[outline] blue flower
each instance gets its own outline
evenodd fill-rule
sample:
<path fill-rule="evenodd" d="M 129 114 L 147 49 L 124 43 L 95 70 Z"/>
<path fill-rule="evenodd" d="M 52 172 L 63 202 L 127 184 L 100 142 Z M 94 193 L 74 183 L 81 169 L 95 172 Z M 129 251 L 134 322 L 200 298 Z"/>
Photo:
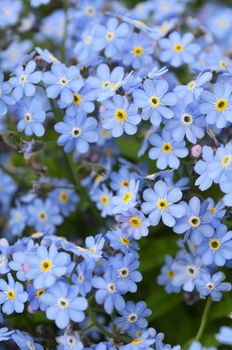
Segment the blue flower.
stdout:
<path fill-rule="evenodd" d="M 159 42 L 159 45 L 162 51 L 160 55 L 161 61 L 166 62 L 170 62 L 170 65 L 177 67 L 181 66 L 183 64 L 188 64 L 194 61 L 196 54 L 200 51 L 200 47 L 198 44 L 192 43 L 194 37 L 192 33 L 186 33 L 182 36 L 176 31 L 170 34 L 168 38 L 161 39 Z"/>
<path fill-rule="evenodd" d="M 185 209 L 185 215 L 181 218 L 177 220 L 175 226 L 173 227 L 173 231 L 179 234 L 187 232 L 187 235 L 194 244 L 200 244 L 204 236 L 209 237 L 213 235 L 214 230 L 212 224 L 214 219 L 212 214 L 210 210 L 208 210 L 208 202 L 207 200 L 201 203 L 198 197 L 195 196 L 190 199 L 189 204 L 182 202 L 182 204 Z"/>
<path fill-rule="evenodd" d="M 32 350 L 30 349 L 37 350 L 44 350 L 43 346 L 37 343 L 35 343 L 33 338 L 28 334 L 27 333 L 16 330 L 16 331 L 12 336 L 13 341 L 17 344 L 20 350 Z"/>
<path fill-rule="evenodd" d="M 232 328 L 225 326 L 224 326 L 219 329 L 219 333 L 215 335 L 217 336 L 216 337 L 217 341 L 223 344 L 232 345 Z"/>
<path fill-rule="evenodd" d="M 84 346 L 79 337 L 78 332 L 74 332 L 70 333 L 63 333 L 65 334 L 56 338 L 57 341 L 60 346 L 58 346 L 57 350 L 80 350 L 84 349 Z"/>
<path fill-rule="evenodd" d="M 80 76 L 79 69 L 74 66 L 68 67 L 58 62 L 53 63 L 51 68 L 51 72 L 45 72 L 43 76 L 43 81 L 47 87 L 46 92 L 48 97 L 54 99 L 60 96 L 62 102 L 66 104 L 72 104 L 74 97 L 74 93 L 79 91 L 82 86 L 83 86 L 83 82 Z"/>
<path fill-rule="evenodd" d="M 129 251 L 138 250 L 139 248 L 138 244 L 130 237 L 120 229 L 115 229 L 117 230 L 108 231 L 107 233 L 107 237 L 109 241 L 111 247 L 115 249 L 116 250 L 120 250 L 125 254 L 129 252 Z"/>
<path fill-rule="evenodd" d="M 150 225 L 149 221 L 144 215 L 142 212 L 134 208 L 130 208 L 127 212 L 125 212 L 122 214 L 117 216 L 116 219 L 120 224 L 120 226 L 123 232 L 127 233 L 129 237 L 132 237 L 137 240 L 144 236 L 148 236 L 148 228 Z"/>
<path fill-rule="evenodd" d="M 127 24 L 123 23 L 119 24 L 118 20 L 115 18 L 110 18 L 106 23 L 106 25 L 100 25 L 95 28 L 95 33 L 93 41 L 93 46 L 96 51 L 100 51 L 104 49 L 104 55 L 110 58 L 115 58 L 125 44 L 125 40 L 129 32 L 129 28 Z"/>
<path fill-rule="evenodd" d="M 80 113 L 91 113 L 95 110 L 95 106 L 93 102 L 94 101 L 96 97 L 95 92 L 86 85 L 84 87 L 80 88 L 80 90 L 74 92 L 72 101 L 68 103 L 61 100 L 58 103 L 59 107 L 63 109 L 64 108 L 66 108 L 66 114 L 68 115 L 75 116 Z"/>
<path fill-rule="evenodd" d="M 35 95 L 36 89 L 35 84 L 39 83 L 42 77 L 42 72 L 38 71 L 36 71 L 36 65 L 35 61 L 29 61 L 25 67 L 24 69 L 22 66 L 18 67 L 15 71 L 15 76 L 12 77 L 9 81 L 13 88 L 12 97 L 18 100 L 22 99 L 22 98 L 25 93 L 25 96 L 30 97 L 34 95 Z"/>
<path fill-rule="evenodd" d="M 150 149 L 149 154 L 149 159 L 157 159 L 156 166 L 162 170 L 168 167 L 176 169 L 180 166 L 180 162 L 178 158 L 185 158 L 188 154 L 188 149 L 185 147 L 186 145 L 185 141 L 175 141 L 173 138 L 172 133 L 164 129 L 163 129 L 161 137 L 157 134 L 152 135 L 149 140 L 152 145 L 155 146 Z"/>
<path fill-rule="evenodd" d="M 200 190 L 204 191 L 205 190 L 212 186 L 213 181 L 210 177 L 209 165 L 213 162 L 214 158 L 213 150 L 211 147 L 207 146 L 203 146 L 202 152 L 202 156 L 203 160 L 199 160 L 196 164 L 194 168 L 195 172 L 200 175 L 197 180 L 196 179 L 195 185 L 199 186 Z"/>
<path fill-rule="evenodd" d="M 6 49 L 1 51 L 0 56 L 1 62 L 1 66 L 2 70 L 7 71 L 12 71 L 20 64 L 21 64 L 25 57 L 25 56 L 31 48 L 32 44 L 31 45 L 31 41 L 27 40 L 22 41 L 14 40 Z"/>
<path fill-rule="evenodd" d="M 92 76 L 87 79 L 87 83 L 95 92 L 98 101 L 103 101 L 110 97 L 115 95 L 116 91 L 126 82 L 129 76 L 129 74 L 125 79 L 124 76 L 124 71 L 123 67 L 118 66 L 114 68 L 110 73 L 110 67 L 106 64 L 100 64 L 97 68 L 96 72 L 97 76 L 96 77 L 92 77 Z"/>
<path fill-rule="evenodd" d="M 29 307 L 28 308 L 30 312 L 34 312 L 38 310 L 39 309 L 43 311 L 45 311 L 46 308 L 43 303 L 42 305 L 40 298 L 41 296 L 45 291 L 44 287 L 36 290 L 33 285 L 34 284 L 29 284 L 27 288 L 28 296 Z"/>
<path fill-rule="evenodd" d="M 131 174 L 128 168 L 126 167 L 120 167 L 119 171 L 112 171 L 109 176 L 110 176 L 110 185 L 112 189 L 112 190 L 117 191 L 121 188 L 129 185 L 130 177 L 131 179 Z"/>
<path fill-rule="evenodd" d="M 173 285 L 177 287 L 182 287 L 184 291 L 188 292 L 192 292 L 195 287 L 196 283 L 197 280 L 202 272 L 202 262 L 200 258 L 196 256 L 196 258 L 189 254 L 185 254 L 184 256 L 180 256 L 178 259 L 173 262 L 172 266 L 172 270 L 174 274 L 172 281 Z"/>
<path fill-rule="evenodd" d="M 7 314 L 11 314 L 15 311 L 17 313 L 22 313 L 24 309 L 24 304 L 27 300 L 28 297 L 27 292 L 24 291 L 23 286 L 23 285 L 18 282 L 15 282 L 11 274 L 10 273 L 7 275 L 8 279 L 8 284 L 5 280 L 1 279 L 0 280 L 0 304 L 2 304 L 2 312 Z"/>
<path fill-rule="evenodd" d="M 215 159 L 212 159 L 208 165 L 208 174 L 209 178 L 213 180 L 216 183 L 220 183 L 225 181 L 228 177 L 232 175 L 232 142 L 228 142 L 225 146 L 223 145 L 217 148 L 214 158 Z"/>
<path fill-rule="evenodd" d="M 12 208 L 10 212 L 10 217 L 8 223 L 8 225 L 10 232 L 13 236 L 17 236 L 21 235 L 26 225 L 27 219 L 27 214 L 26 210 L 23 206 L 18 203 L 17 202 L 16 208 Z"/>
<path fill-rule="evenodd" d="M 96 204 L 97 208 L 101 211 L 101 215 L 102 217 L 106 217 L 108 215 L 112 215 L 113 212 L 112 201 L 113 194 L 109 189 L 108 190 L 104 184 L 101 188 L 94 190 L 90 193 L 91 197 L 91 198 Z"/>
<path fill-rule="evenodd" d="M 165 127 L 172 134 L 174 141 L 182 141 L 185 136 L 190 143 L 196 144 L 197 140 L 203 137 L 205 133 L 205 119 L 203 115 L 201 115 L 195 103 L 187 105 L 180 103 L 173 107 L 174 117 L 168 121 Z"/>
<path fill-rule="evenodd" d="M 7 0 L 2 0 L 1 4 L 0 13 L 0 27 L 1 29 L 6 28 L 10 26 L 14 25 L 18 22 L 20 13 L 21 13 L 22 9 L 22 2 L 19 0 L 15 0 L 11 1 Z"/>
<path fill-rule="evenodd" d="M 60 224 L 62 223 L 63 219 L 61 215 L 60 214 L 58 206 L 54 205 L 54 203 L 49 199 L 43 200 L 39 198 L 35 198 L 32 204 L 28 205 L 27 209 L 28 215 L 28 223 L 29 225 L 35 227 L 36 231 L 41 231 L 47 233 L 52 233 L 55 231 L 55 227 Z"/>
<path fill-rule="evenodd" d="M 134 104 L 142 109 L 142 119 L 146 120 L 150 119 L 151 123 L 155 126 L 160 126 L 162 119 L 162 117 L 168 119 L 172 118 L 174 114 L 172 110 L 168 107 L 175 105 L 177 101 L 177 98 L 175 94 L 171 92 L 168 92 L 169 86 L 166 80 L 154 80 L 146 79 L 143 84 L 142 89 L 138 89 L 133 92 L 133 96 Z"/>
<path fill-rule="evenodd" d="M 134 179 L 131 179 L 128 185 L 120 188 L 117 195 L 113 197 L 112 202 L 113 206 L 113 212 L 117 214 L 117 213 L 121 213 L 126 211 L 130 208 L 134 207 L 136 205 L 137 201 L 137 196 L 139 185 L 139 181 L 135 181 Z"/>
<path fill-rule="evenodd" d="M 138 259 L 135 254 L 131 253 L 124 256 L 122 254 L 118 254 L 114 257 L 109 260 L 109 263 L 112 267 L 117 279 L 117 286 L 119 290 L 125 292 L 125 293 L 130 292 L 134 293 L 137 291 L 137 287 L 136 283 L 140 282 L 142 280 L 142 276 L 140 272 L 136 270 L 139 266 L 139 262 Z"/>
<path fill-rule="evenodd" d="M 87 27 L 81 34 L 81 38 L 77 43 L 74 48 L 73 51 L 77 57 L 78 61 L 84 63 L 89 62 L 94 59 L 97 60 L 99 54 L 93 49 L 94 39 L 95 27 Z"/>
<path fill-rule="evenodd" d="M 76 194 L 74 189 L 68 181 L 64 180 L 59 180 L 55 179 L 54 184 L 55 188 L 57 186 L 59 188 L 56 188 L 51 192 L 50 192 L 48 197 L 57 205 L 59 206 L 59 209 L 62 214 L 62 215 L 67 216 L 76 210 L 77 203 L 79 200 L 79 196 Z"/>
<path fill-rule="evenodd" d="M 210 210 L 213 216 L 218 219 L 222 219 L 224 216 L 226 212 L 225 207 L 225 205 L 222 200 L 215 204 L 213 199 L 211 198 L 207 198 L 208 204 L 208 206 L 207 210 Z"/>
<path fill-rule="evenodd" d="M 18 131 L 22 132 L 22 131 L 28 136 L 30 136 L 34 134 L 39 137 L 43 136 L 45 132 L 45 127 L 44 129 L 43 122 L 45 121 L 46 115 L 43 105 L 42 101 L 37 97 L 39 96 L 34 96 L 36 97 L 24 99 L 17 104 L 18 115 L 22 119 L 18 122 L 17 127 Z"/>
<path fill-rule="evenodd" d="M 165 257 L 165 264 L 162 268 L 161 270 L 161 274 L 157 277 L 157 280 L 158 284 L 165 286 L 165 291 L 168 293 L 179 293 L 181 288 L 179 287 L 181 286 L 174 286 L 172 281 L 175 274 L 176 273 L 172 270 L 173 258 L 169 255 Z"/>
<path fill-rule="evenodd" d="M 191 80 L 187 85 L 179 85 L 175 87 L 174 92 L 175 94 L 187 104 L 191 103 L 199 98 L 204 89 L 202 86 L 212 79 L 212 73 L 210 72 L 206 72 L 204 73 L 200 73 L 195 80 Z"/>
<path fill-rule="evenodd" d="M 70 152 L 75 149 L 81 153 L 86 153 L 89 148 L 89 143 L 95 143 L 98 137 L 96 130 L 97 128 L 97 121 L 92 117 L 86 117 L 85 113 L 79 115 L 74 117 L 74 116 L 65 115 L 64 122 L 59 122 L 55 125 L 55 129 L 58 133 L 62 134 L 57 141 L 59 145 L 64 145 L 65 152 Z"/>
<path fill-rule="evenodd" d="M 86 294 L 90 292 L 92 288 L 92 270 L 91 265 L 84 261 L 83 262 L 78 264 L 77 268 L 74 275 L 73 276 L 73 280 L 76 286 L 78 286 L 80 294 L 84 297 L 86 296 Z"/>
<path fill-rule="evenodd" d="M 138 113 L 138 109 L 134 104 L 130 104 L 128 100 L 125 96 L 116 95 L 111 99 L 107 100 L 103 102 L 103 106 L 105 110 L 102 116 L 102 124 L 104 128 L 108 130 L 112 130 L 112 136 L 117 137 L 121 136 L 124 132 L 129 135 L 134 135 L 137 131 L 137 125 L 141 122 L 141 117 Z"/>
<path fill-rule="evenodd" d="M 206 115 L 206 119 L 208 123 L 212 125 L 216 125 L 217 128 L 221 129 L 225 127 L 228 122 L 232 122 L 232 116 L 231 118 L 232 110 L 232 86 L 228 83 L 216 83 L 213 88 L 213 93 L 208 91 L 203 91 L 201 97 L 203 101 L 200 105 L 200 111 Z"/>
<path fill-rule="evenodd" d="M 28 255 L 29 268 L 27 272 L 27 278 L 33 280 L 33 284 L 36 289 L 45 288 L 52 287 L 50 286 L 54 285 L 58 277 L 65 275 L 68 269 L 70 262 L 70 255 L 64 252 L 59 252 L 53 243 L 48 249 L 42 245 L 38 247 L 35 251 Z"/>
<path fill-rule="evenodd" d="M 125 294 L 126 292 L 119 289 L 118 283 L 119 283 L 115 275 L 111 269 L 108 269 L 105 273 L 103 277 L 98 276 L 94 276 L 92 281 L 93 287 L 97 289 L 95 296 L 96 302 L 101 305 L 104 304 L 104 308 L 107 314 L 112 314 L 112 313 L 114 309 L 119 310 L 123 309 L 125 306 L 125 302 L 121 294 Z"/>
<path fill-rule="evenodd" d="M 58 328 L 63 329 L 67 327 L 70 321 L 81 323 L 85 317 L 85 315 L 83 311 L 87 309 L 88 304 L 86 299 L 78 296 L 79 290 L 77 286 L 70 286 L 67 282 L 59 281 L 40 296 L 40 301 L 46 305 L 46 315 L 49 320 L 54 320 Z"/>
<path fill-rule="evenodd" d="M 143 332 L 143 333 L 133 340 L 129 344 L 121 346 L 121 350 L 151 350 L 154 348 L 153 345 L 155 342 L 155 337 L 150 334 L 149 329 L 148 330 Z"/>
<path fill-rule="evenodd" d="M 230 291 L 231 289 L 231 284 L 226 282 L 222 282 L 225 278 L 225 274 L 221 272 L 217 272 L 212 275 L 212 276 L 208 273 L 203 273 L 201 274 L 196 282 L 196 287 L 200 295 L 200 297 L 204 298 L 209 295 L 210 295 L 213 301 L 220 301 L 222 297 L 222 292 Z"/>
<path fill-rule="evenodd" d="M 135 69 L 139 69 L 145 66 L 148 66 L 152 64 L 152 56 L 151 56 L 154 50 L 151 44 L 151 40 L 148 38 L 149 37 L 142 32 L 138 34 L 134 33 L 130 35 L 127 39 L 127 43 L 123 53 L 122 56 L 122 61 L 125 66 L 131 66 Z"/>
<path fill-rule="evenodd" d="M 164 181 L 160 180 L 154 184 L 154 189 L 148 188 L 143 193 L 143 198 L 146 202 L 143 202 L 141 207 L 143 212 L 148 215 L 151 225 L 156 226 L 159 222 L 161 218 L 163 222 L 166 226 L 173 227 L 176 222 L 176 218 L 182 217 L 185 213 L 185 209 L 183 205 L 179 204 L 173 204 L 179 201 L 182 197 L 182 193 L 179 188 L 169 188 L 167 184 Z"/>
<path fill-rule="evenodd" d="M 202 260 L 205 265 L 210 265 L 214 263 L 218 266 L 224 266 L 226 261 L 227 260 L 232 259 L 232 231 L 227 232 L 227 228 L 224 224 L 219 224 L 216 228 L 214 233 L 209 237 L 203 239 L 201 243 L 197 249 L 197 253 L 201 256 Z"/>
<path fill-rule="evenodd" d="M 141 331 L 142 329 L 147 327 L 148 322 L 145 318 L 151 315 L 151 310 L 147 308 L 146 302 L 140 301 L 136 303 L 135 303 L 131 301 L 127 301 L 124 309 L 119 311 L 120 317 L 116 317 L 114 323 L 119 327 L 121 331 L 125 332 L 129 332 L 130 335 L 134 335 L 135 336 L 137 331 Z"/>
<path fill-rule="evenodd" d="M 11 93 L 12 88 L 9 82 L 4 82 L 4 76 L 1 70 L 0 72 L 0 116 L 2 116 L 6 115 L 8 109 L 7 108 L 8 105 L 13 105 L 15 102 L 10 93 Z"/>

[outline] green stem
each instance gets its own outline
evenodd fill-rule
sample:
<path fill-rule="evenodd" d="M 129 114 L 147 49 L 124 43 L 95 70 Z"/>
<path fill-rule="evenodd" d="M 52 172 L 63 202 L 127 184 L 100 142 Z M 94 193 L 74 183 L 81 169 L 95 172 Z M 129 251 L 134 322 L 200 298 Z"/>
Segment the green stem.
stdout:
<path fill-rule="evenodd" d="M 201 321 L 197 334 L 195 338 L 195 340 L 199 341 L 201 338 L 205 329 L 206 324 L 209 312 L 212 302 L 211 298 L 209 296 L 206 302 L 204 310 L 202 316 Z"/>
<path fill-rule="evenodd" d="M 107 337 L 112 338 L 114 338 L 114 335 L 111 333 L 101 325 L 95 316 L 90 306 L 88 308 L 88 314 L 94 326 L 96 326 L 102 334 L 103 334 Z"/>

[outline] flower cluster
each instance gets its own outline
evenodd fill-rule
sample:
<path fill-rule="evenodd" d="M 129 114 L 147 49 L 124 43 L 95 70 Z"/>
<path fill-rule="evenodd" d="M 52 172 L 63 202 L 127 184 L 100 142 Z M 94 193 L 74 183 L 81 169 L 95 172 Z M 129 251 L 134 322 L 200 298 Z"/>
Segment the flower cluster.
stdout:
<path fill-rule="evenodd" d="M 232 288 L 229 277 L 232 258 L 232 232 L 230 228 L 232 197 L 232 97 L 231 22 L 232 10 L 220 4 L 205 5 L 194 14 L 190 13 L 191 0 L 148 0 L 129 10 L 121 3 L 102 0 L 63 0 L 64 8 L 52 6 L 49 0 L 2 0 L 0 12 L 0 29 L 5 33 L 0 52 L 0 129 L 2 138 L 0 145 L 0 226 L 3 236 L 0 240 L 0 323 L 0 348 L 76 350 L 178 350 L 182 349 L 205 350 L 200 342 L 211 303 L 223 301 Z M 168 235 L 161 255 L 163 265 L 159 273 L 149 272 L 149 283 L 155 291 L 160 287 L 169 304 L 169 294 L 181 294 L 186 304 L 197 304 L 200 299 L 207 299 L 198 334 L 184 345 L 180 337 L 175 347 L 165 343 L 163 334 L 153 328 L 153 314 L 157 313 L 143 300 L 147 295 L 140 292 L 143 285 L 143 259 L 150 244 L 153 249 L 159 241 L 159 233 Z M 224 325 L 209 339 L 232 345 L 232 329 Z M 28 328 L 15 321 L 15 315 L 24 313 Z M 158 266 L 155 252 L 148 264 L 152 271 Z M 169 253 L 169 238 L 174 244 L 174 251 Z M 42 16 L 44 9 L 48 10 L 47 16 Z M 31 32 L 36 34 L 31 38 L 27 33 Z M 40 328 L 44 323 L 49 329 Z"/>

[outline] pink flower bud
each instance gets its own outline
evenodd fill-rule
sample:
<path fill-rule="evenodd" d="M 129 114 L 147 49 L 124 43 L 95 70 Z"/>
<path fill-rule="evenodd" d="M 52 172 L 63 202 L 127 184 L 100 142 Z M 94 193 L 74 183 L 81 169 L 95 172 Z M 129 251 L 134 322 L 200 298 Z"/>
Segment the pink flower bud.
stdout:
<path fill-rule="evenodd" d="M 198 158 L 200 157 L 202 152 L 202 148 L 201 145 L 197 144 L 198 145 L 194 145 L 191 150 L 191 153 L 194 158 Z"/>

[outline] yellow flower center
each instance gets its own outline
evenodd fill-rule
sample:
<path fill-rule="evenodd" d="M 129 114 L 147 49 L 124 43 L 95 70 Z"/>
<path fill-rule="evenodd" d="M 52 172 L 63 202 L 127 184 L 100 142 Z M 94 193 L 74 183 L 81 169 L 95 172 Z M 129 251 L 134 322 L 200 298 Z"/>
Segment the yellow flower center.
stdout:
<path fill-rule="evenodd" d="M 222 158 L 221 163 L 222 167 L 226 168 L 227 167 L 231 164 L 232 159 L 232 155 L 228 154 L 230 155 L 226 155 Z"/>
<path fill-rule="evenodd" d="M 108 32 L 105 37 L 107 41 L 113 41 L 113 40 L 115 36 L 114 32 Z"/>
<path fill-rule="evenodd" d="M 172 271 L 168 271 L 167 273 L 167 277 L 170 279 L 174 277 L 175 274 L 176 273 Z"/>
<path fill-rule="evenodd" d="M 156 96 L 151 96 L 149 100 L 150 105 L 154 108 L 157 108 L 160 104 L 160 99 Z"/>
<path fill-rule="evenodd" d="M 52 268 L 52 264 L 51 260 L 45 259 L 47 260 L 43 260 L 40 265 L 41 271 L 45 272 L 49 272 Z"/>
<path fill-rule="evenodd" d="M 168 203 L 166 199 L 161 199 L 157 201 L 157 207 L 162 210 L 163 210 L 167 209 L 168 205 Z"/>
<path fill-rule="evenodd" d="M 104 81 L 102 84 L 102 88 L 104 89 L 110 85 L 110 82 L 108 81 Z"/>
<path fill-rule="evenodd" d="M 132 196 L 133 195 L 129 192 L 126 192 L 123 197 L 123 202 L 127 203 L 128 202 L 131 200 Z"/>
<path fill-rule="evenodd" d="M 176 51 L 174 52 L 179 53 L 183 51 L 184 49 L 184 45 L 180 44 L 181 43 L 176 43 L 173 47 L 173 51 Z"/>
<path fill-rule="evenodd" d="M 27 79 L 27 76 L 25 75 L 21 75 L 19 79 L 19 82 L 22 84 L 26 83 Z"/>
<path fill-rule="evenodd" d="M 171 144 L 167 143 L 165 143 L 164 145 L 163 143 L 162 150 L 164 153 L 170 153 L 172 149 L 172 148 Z"/>
<path fill-rule="evenodd" d="M 141 343 L 142 341 L 142 339 L 141 338 L 138 338 L 134 339 L 132 342 L 131 340 L 131 344 L 136 345 Z"/>
<path fill-rule="evenodd" d="M 115 112 L 115 118 L 120 122 L 121 122 L 125 121 L 127 117 L 127 112 L 126 114 L 125 110 L 121 109 L 117 109 Z"/>
<path fill-rule="evenodd" d="M 69 195 L 65 192 L 61 192 L 59 196 L 59 200 L 64 203 L 66 203 L 69 199 Z"/>
<path fill-rule="evenodd" d="M 217 210 L 215 207 L 211 207 L 213 208 L 210 208 L 211 213 L 214 214 L 218 211 Z"/>
<path fill-rule="evenodd" d="M 190 226 L 194 227 L 192 228 L 196 228 L 201 224 L 201 220 L 200 217 L 196 216 L 193 216 L 189 218 L 189 222 Z"/>
<path fill-rule="evenodd" d="M 225 69 L 227 68 L 227 64 L 224 60 L 220 60 L 219 63 L 220 68 Z"/>
<path fill-rule="evenodd" d="M 101 199 L 101 203 L 104 205 L 107 205 L 109 202 L 109 197 L 106 195 L 102 195 L 100 201 Z"/>
<path fill-rule="evenodd" d="M 228 101 L 225 99 L 218 99 L 215 104 L 215 109 L 216 107 L 217 111 L 222 112 L 226 110 L 228 106 Z"/>
<path fill-rule="evenodd" d="M 209 245 L 211 249 L 215 251 L 219 249 L 221 245 L 220 241 L 217 239 L 212 239 L 211 241 L 210 239 Z"/>
<path fill-rule="evenodd" d="M 138 217 L 131 217 L 129 221 L 131 225 L 131 226 L 136 227 L 140 227 L 141 225 L 141 219 Z"/>
<path fill-rule="evenodd" d="M 39 298 L 45 291 L 45 289 L 41 288 L 42 289 L 38 289 L 36 293 L 36 297 Z"/>
<path fill-rule="evenodd" d="M 128 180 L 122 180 L 120 183 L 121 186 L 128 186 L 129 183 Z"/>
<path fill-rule="evenodd" d="M 130 242 L 126 237 L 121 237 L 120 240 L 123 245 L 128 246 L 129 246 Z"/>
<path fill-rule="evenodd" d="M 194 81 L 190 81 L 187 85 L 188 90 L 193 90 L 196 86 L 196 82 Z"/>
<path fill-rule="evenodd" d="M 143 54 L 144 51 L 142 47 L 138 46 L 137 46 L 133 48 L 133 52 L 132 50 L 134 56 L 139 57 Z"/>
<path fill-rule="evenodd" d="M 10 301 L 11 300 L 15 299 L 15 291 L 13 289 L 9 289 L 7 292 L 7 297 Z"/>
<path fill-rule="evenodd" d="M 89 250 L 90 253 L 96 253 L 97 250 L 96 247 L 91 247 Z"/>
<path fill-rule="evenodd" d="M 74 93 L 73 96 L 73 102 L 72 103 L 76 105 L 77 105 L 81 104 L 82 100 L 81 96 L 77 93 Z"/>

